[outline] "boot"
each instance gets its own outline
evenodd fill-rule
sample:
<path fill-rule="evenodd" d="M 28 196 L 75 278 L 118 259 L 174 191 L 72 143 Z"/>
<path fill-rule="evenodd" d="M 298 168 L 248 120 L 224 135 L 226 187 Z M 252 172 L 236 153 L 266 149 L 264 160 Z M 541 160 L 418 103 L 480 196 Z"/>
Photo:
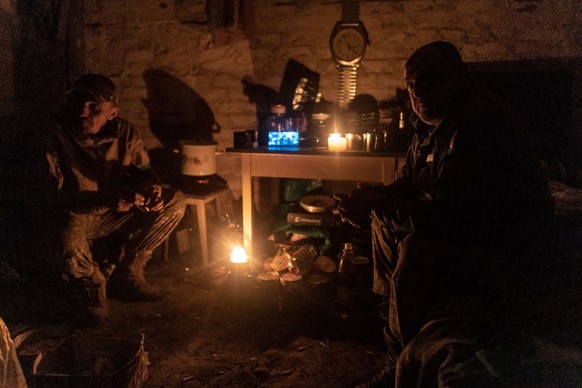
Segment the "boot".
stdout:
<path fill-rule="evenodd" d="M 106 294 L 106 284 L 104 283 L 94 285 L 96 288 L 96 296 L 95 303 L 88 306 L 87 311 L 87 317 L 90 324 L 99 325 L 103 323 L 107 320 L 108 316 L 108 304 Z"/>
<path fill-rule="evenodd" d="M 389 329 L 386 325 L 383 329 L 383 335 L 388 347 L 386 355 L 386 363 L 383 369 L 378 373 L 368 382 L 359 385 L 355 388 L 390 388 L 395 386 L 395 373 L 394 373 L 398 358 L 398 354 L 393 350 L 396 346 Z"/>
<path fill-rule="evenodd" d="M 160 292 L 160 288 L 147 282 L 145 278 L 145 266 L 152 256 L 152 252 L 138 252 L 133 256 L 133 260 L 127 263 L 122 263 L 122 265 L 114 271 L 111 279 L 113 282 L 112 287 L 117 295 L 122 298 L 128 300 L 149 302 L 159 300 L 161 296 Z"/>
<path fill-rule="evenodd" d="M 95 326 L 104 323 L 108 317 L 108 304 L 106 292 L 106 283 L 105 278 L 97 268 L 91 278 L 76 278 L 71 281 L 72 290 L 72 295 L 78 308 L 75 312 L 75 316 L 81 325 Z"/>
<path fill-rule="evenodd" d="M 395 379 L 394 372 L 392 366 L 386 365 L 378 374 L 369 381 L 365 383 L 359 385 L 355 388 L 390 388 L 395 386 Z"/>

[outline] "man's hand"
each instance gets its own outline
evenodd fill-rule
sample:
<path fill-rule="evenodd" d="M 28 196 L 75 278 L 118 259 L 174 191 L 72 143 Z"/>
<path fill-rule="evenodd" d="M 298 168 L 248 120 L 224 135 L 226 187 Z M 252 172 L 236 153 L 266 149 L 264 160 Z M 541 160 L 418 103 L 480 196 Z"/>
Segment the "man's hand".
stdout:
<path fill-rule="evenodd" d="M 144 204 L 137 207 L 141 210 L 147 212 L 157 212 L 161 211 L 164 207 L 164 202 L 162 198 L 162 187 L 158 185 L 154 185 L 144 188 L 141 192 L 143 193 L 144 199 Z"/>
<path fill-rule="evenodd" d="M 119 212 L 126 212 L 130 210 L 134 205 L 141 206 L 145 204 L 145 197 L 139 193 L 135 191 L 128 188 L 123 188 L 120 192 L 116 194 L 116 210 Z"/>
<path fill-rule="evenodd" d="M 334 194 L 334 198 L 339 201 L 338 205 L 334 210 L 334 214 L 342 216 L 341 217 L 342 222 L 348 223 L 357 228 L 366 227 L 370 222 L 370 213 L 373 207 L 381 198 L 380 191 L 380 186 L 370 186 L 359 184 L 350 194 Z"/>

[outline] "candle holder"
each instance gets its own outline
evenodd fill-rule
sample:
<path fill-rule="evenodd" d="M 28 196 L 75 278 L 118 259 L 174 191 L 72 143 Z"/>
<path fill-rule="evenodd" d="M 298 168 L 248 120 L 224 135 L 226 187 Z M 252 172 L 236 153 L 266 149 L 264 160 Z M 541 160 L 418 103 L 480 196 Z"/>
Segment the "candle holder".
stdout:
<path fill-rule="evenodd" d="M 230 262 L 231 274 L 234 279 L 239 279 L 250 276 L 250 264 L 248 256 L 242 247 L 235 247 L 231 253 L 230 258 Z"/>
<path fill-rule="evenodd" d="M 257 290 L 256 280 L 252 275 L 249 258 L 242 247 L 235 247 L 231 253 L 229 263 L 229 270 L 228 285 L 226 289 L 227 302 L 230 308 L 233 313 L 247 313 L 257 305 Z"/>

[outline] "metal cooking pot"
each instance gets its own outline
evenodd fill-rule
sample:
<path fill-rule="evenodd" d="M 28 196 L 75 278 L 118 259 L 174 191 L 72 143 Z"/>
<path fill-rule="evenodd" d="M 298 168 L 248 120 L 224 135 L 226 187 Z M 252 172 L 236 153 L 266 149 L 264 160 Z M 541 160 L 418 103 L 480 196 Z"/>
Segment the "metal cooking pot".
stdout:
<path fill-rule="evenodd" d="M 216 174 L 216 157 L 217 143 L 211 142 L 206 142 L 204 143 L 192 141 L 184 141 L 180 143 L 181 147 L 181 170 L 182 174 L 190 176 L 208 176 Z"/>

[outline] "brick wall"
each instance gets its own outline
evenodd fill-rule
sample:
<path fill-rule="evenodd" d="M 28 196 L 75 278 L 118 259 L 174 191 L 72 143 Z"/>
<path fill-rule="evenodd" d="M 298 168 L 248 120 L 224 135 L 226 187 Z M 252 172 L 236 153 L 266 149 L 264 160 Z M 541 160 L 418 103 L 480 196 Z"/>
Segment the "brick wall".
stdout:
<path fill-rule="evenodd" d="M 86 71 L 101 72 L 113 78 L 120 86 L 122 114 L 144 133 L 148 147 L 160 147 L 160 140 L 149 130 L 148 89 L 144 75 L 149 70 L 159 70 L 190 88 L 209 108 L 221 131 L 212 135 L 222 149 L 232 145 L 232 133 L 236 130 L 257 128 L 256 106 L 244 95 L 241 82 L 243 78 L 275 90 L 279 89 L 286 62 L 294 59 L 320 74 L 323 97 L 329 100 L 337 100 L 337 74 L 328 49 L 329 34 L 340 16 L 341 2 L 337 0 L 254 0 L 253 17 L 245 19 L 245 30 L 236 27 L 211 31 L 208 25 L 177 21 L 187 1 L 157 0 L 88 0 L 84 2 L 83 44 L 77 46 Z M 582 57 L 582 3 L 576 0 L 435 0 L 369 1 L 361 0 L 361 18 L 368 29 L 371 45 L 358 75 L 358 92 L 370 94 L 380 99 L 392 97 L 400 83 L 403 62 L 414 49 L 432 40 L 444 39 L 456 43 L 466 61 L 482 61 L 564 57 Z M 218 174 L 227 179 L 235 197 L 240 196 L 239 159 L 232 155 L 221 155 L 218 159 Z M 2 97 L 1 106 L 6 106 L 6 99 Z"/>

